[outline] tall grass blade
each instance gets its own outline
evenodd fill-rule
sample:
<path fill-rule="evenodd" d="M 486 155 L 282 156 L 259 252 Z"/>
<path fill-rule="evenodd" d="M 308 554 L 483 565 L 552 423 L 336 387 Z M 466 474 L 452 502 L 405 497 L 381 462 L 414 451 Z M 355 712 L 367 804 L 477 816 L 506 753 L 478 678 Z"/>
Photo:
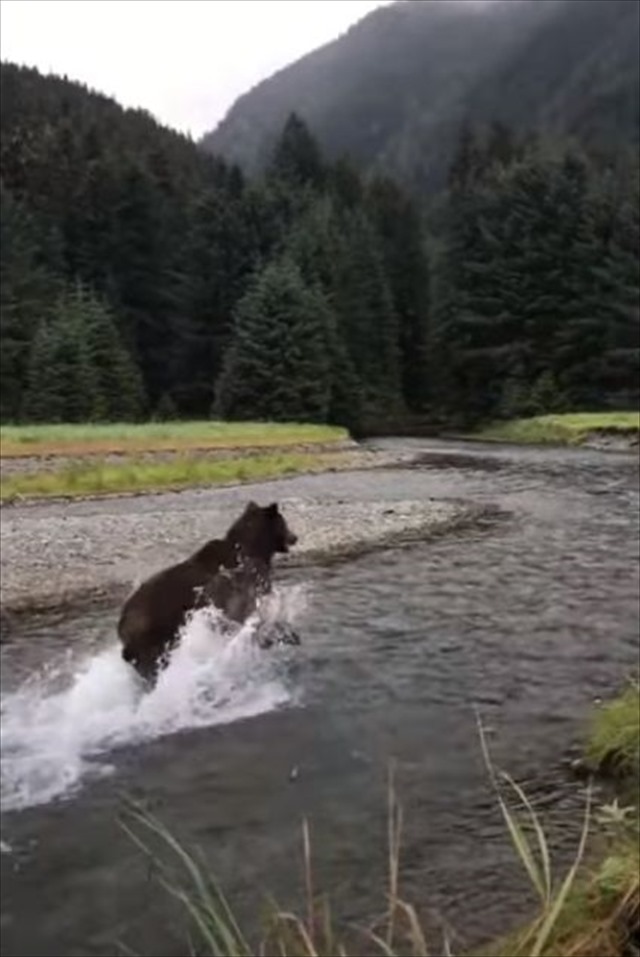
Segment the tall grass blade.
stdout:
<path fill-rule="evenodd" d="M 591 796 L 591 786 L 587 791 L 587 797 L 584 820 L 578 849 L 574 861 L 561 886 L 537 933 L 534 945 L 531 951 L 530 957 L 540 957 L 565 903 L 575 880 L 579 866 L 583 858 L 590 824 Z"/>
<path fill-rule="evenodd" d="M 412 944 L 414 957 L 429 957 L 428 949 L 422 928 L 415 909 L 410 905 L 403 901 L 399 901 L 398 906 L 406 915 L 409 923 L 410 933 L 410 937 Z"/>
<path fill-rule="evenodd" d="M 503 818 L 505 822 L 515 849 L 526 871 L 532 885 L 538 894 L 543 904 L 547 905 L 549 900 L 546 890 L 544 875 L 537 864 L 531 849 L 531 845 L 515 817 L 509 809 L 501 793 L 496 774 L 490 755 L 483 726 L 478 716 L 478 724 L 482 751 L 486 767 L 496 795 Z"/>
<path fill-rule="evenodd" d="M 543 889 L 543 899 L 547 905 L 551 901 L 552 887 L 551 865 L 548 844 L 544 831 L 540 823 L 538 816 L 522 788 L 508 774 L 503 772 L 502 776 L 512 788 L 527 810 L 537 838 L 542 869 L 537 868 L 537 873 L 541 874 L 541 885 Z"/>

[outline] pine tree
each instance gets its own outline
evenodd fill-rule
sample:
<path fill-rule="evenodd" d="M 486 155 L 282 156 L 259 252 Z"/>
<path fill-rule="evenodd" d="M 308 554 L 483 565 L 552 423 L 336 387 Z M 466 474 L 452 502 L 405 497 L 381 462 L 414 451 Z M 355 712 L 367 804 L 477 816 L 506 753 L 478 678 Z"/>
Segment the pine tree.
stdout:
<path fill-rule="evenodd" d="M 305 285 L 299 270 L 289 259 L 284 258 L 264 268 L 236 308 L 234 336 L 217 389 L 217 410 L 224 418 L 322 422 L 327 420 L 330 395 L 328 340 L 330 312 L 327 302 L 318 291 Z"/>
<path fill-rule="evenodd" d="M 201 194 L 191 211 L 191 228 L 188 242 L 187 315 L 181 325 L 181 336 L 176 338 L 173 370 L 176 382 L 173 393 L 182 409 L 195 416 L 208 414 L 212 404 L 215 381 L 220 373 L 225 353 L 231 339 L 233 328 L 232 316 L 235 305 L 245 290 L 247 280 L 257 262 L 257 244 L 248 212 L 240 198 L 232 199 L 219 189 L 211 189 Z"/>
<path fill-rule="evenodd" d="M 594 304 L 603 326 L 604 347 L 594 374 L 601 397 L 607 405 L 620 408 L 637 408 L 640 399 L 640 200 L 637 181 L 634 188 L 627 189 L 621 197 L 611 193 L 611 189 L 601 189 L 596 198 L 597 263 L 594 270 L 597 300 Z"/>
<path fill-rule="evenodd" d="M 31 350 L 28 378 L 28 389 L 23 410 L 25 417 L 36 421 L 53 422 L 97 421 L 133 421 L 140 417 L 144 408 L 140 375 L 122 343 L 108 309 L 79 283 L 58 297 L 50 318 L 41 322 Z"/>
<path fill-rule="evenodd" d="M 62 296 L 56 304 L 52 317 L 42 321 L 36 334 L 31 351 L 26 392 L 24 402 L 24 417 L 29 420 L 48 423 L 63 422 L 85 422 L 90 420 L 98 402 L 99 394 L 91 364 L 84 330 L 73 310 L 69 310 L 66 296 Z"/>
<path fill-rule="evenodd" d="M 336 268 L 334 306 L 351 361 L 363 388 L 363 399 L 366 415 L 373 418 L 397 414 L 402 408 L 398 322 L 384 266 L 380 245 L 374 230 L 362 211 L 343 216 L 340 225 L 343 238 L 342 250 Z"/>
<path fill-rule="evenodd" d="M 373 220 L 380 238 L 385 267 L 398 324 L 403 398 L 408 408 L 417 412 L 423 410 L 429 397 L 428 378 L 428 344 L 429 272 L 423 233 L 418 209 L 391 180 L 378 178 L 370 186 L 368 200 Z"/>
<path fill-rule="evenodd" d="M 318 188 L 323 184 L 326 173 L 319 147 L 303 120 L 293 112 L 288 118 L 273 151 L 269 172 L 272 177 L 283 181 L 296 188 L 308 186 Z"/>
<path fill-rule="evenodd" d="M 439 267 L 436 324 L 437 353 L 448 404 L 469 419 L 489 417 L 516 406 L 592 408 L 604 401 L 597 375 L 606 349 L 603 298 L 596 279 L 602 256 L 594 215 L 593 183 L 595 174 L 581 155 L 570 149 L 553 154 L 537 146 L 506 168 L 488 166 L 483 180 L 473 188 L 451 192 L 447 242 Z"/>
<path fill-rule="evenodd" d="M 15 421 L 21 416 L 30 350 L 39 322 L 50 313 L 52 301 L 60 285 L 44 264 L 43 246 L 39 236 L 38 224 L 22 203 L 18 202 L 0 181 L 0 416 L 3 421 Z"/>
<path fill-rule="evenodd" d="M 339 276 L 338 266 L 345 252 L 344 240 L 340 232 L 340 223 L 333 200 L 328 196 L 321 196 L 298 221 L 291 231 L 287 244 L 287 253 L 297 265 L 306 284 L 320 292 L 330 306 L 330 318 L 328 330 L 330 381 L 330 392 L 328 422 L 347 428 L 353 434 L 358 433 L 362 425 L 363 407 L 363 387 L 349 353 L 344 325 L 337 313 L 335 308 Z"/>
<path fill-rule="evenodd" d="M 92 421 L 135 421 L 142 417 L 145 406 L 141 375 L 121 339 L 110 311 L 105 303 L 77 285 L 67 302 L 67 309 L 75 312 L 78 328 L 82 328 L 86 337 L 87 351 L 93 377 L 95 402 L 91 415 Z"/>
<path fill-rule="evenodd" d="M 163 212 L 163 198 L 152 176 L 144 169 L 133 164 L 123 177 L 120 199 L 115 212 L 118 241 L 113 258 L 113 266 L 117 279 L 117 311 L 126 324 L 137 365 L 142 372 L 145 390 L 153 403 L 172 385 L 173 366 L 171 360 L 175 350 L 176 314 L 180 306 L 180 279 L 175 268 L 181 249 L 181 237 L 167 232 Z"/>

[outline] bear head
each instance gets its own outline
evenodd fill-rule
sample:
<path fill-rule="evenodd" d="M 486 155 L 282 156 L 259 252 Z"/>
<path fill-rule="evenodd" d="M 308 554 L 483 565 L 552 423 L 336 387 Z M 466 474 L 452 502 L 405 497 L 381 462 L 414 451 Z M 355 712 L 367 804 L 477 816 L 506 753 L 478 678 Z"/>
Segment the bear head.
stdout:
<path fill-rule="evenodd" d="M 277 503 L 262 507 L 250 501 L 245 510 L 228 531 L 226 538 L 228 542 L 238 548 L 247 556 L 268 561 L 277 553 L 286 553 L 297 543 L 297 537 L 289 528 L 284 517 L 280 511 Z"/>

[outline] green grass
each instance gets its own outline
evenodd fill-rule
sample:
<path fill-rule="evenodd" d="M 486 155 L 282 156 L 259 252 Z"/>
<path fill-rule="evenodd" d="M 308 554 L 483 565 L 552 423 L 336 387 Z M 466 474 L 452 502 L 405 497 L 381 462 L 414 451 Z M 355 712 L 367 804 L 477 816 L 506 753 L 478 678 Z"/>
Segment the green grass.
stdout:
<path fill-rule="evenodd" d="M 436 949 L 429 950 L 426 933 L 413 906 L 402 899 L 400 890 L 402 817 L 391 776 L 389 790 L 388 843 L 388 889 L 380 917 L 368 926 L 349 930 L 349 945 L 344 944 L 346 929 L 336 926 L 327 897 L 318 895 L 314 880 L 308 824 L 303 823 L 303 863 L 306 904 L 303 916 L 282 910 L 271 901 L 261 940 L 250 941 L 205 863 L 198 862 L 158 820 L 137 805 L 132 805 L 123 826 L 152 863 L 164 889 L 180 903 L 198 946 L 191 944 L 190 953 L 206 957 L 243 957 L 278 954 L 282 957 L 325 957 L 369 955 L 428 957 L 429 952 L 453 956 L 452 946 L 446 936 L 435 942 Z M 524 928 L 474 952 L 476 957 L 621 957 L 634 953 L 631 936 L 638 924 L 640 901 L 640 866 L 637 809 L 619 809 L 616 804 L 603 808 L 596 837 L 605 842 L 595 864 L 586 861 L 587 838 L 592 834 L 591 791 L 587 793 L 582 831 L 572 864 L 565 873 L 556 874 L 544 826 L 523 790 L 507 775 L 499 775 L 493 768 L 483 731 L 480 727 L 482 750 L 507 832 L 538 900 L 538 912 Z M 165 861 L 167 850 L 178 867 L 178 877 Z M 629 821 L 628 810 L 634 811 L 634 819 Z"/>
<path fill-rule="evenodd" d="M 640 429 L 640 412 L 612 412 L 610 413 L 584 413 L 549 415 L 491 424 L 474 433 L 473 437 L 489 441 L 502 441 L 512 443 L 578 445 L 585 441 L 592 432 L 602 432 L 637 433 Z"/>
<path fill-rule="evenodd" d="M 260 447 L 339 442 L 349 438 L 346 430 L 334 426 L 284 423 L 196 421 L 185 422 L 130 424 L 73 424 L 21 426 L 5 425 L 0 427 L 0 450 L 3 457 L 23 455 L 62 455 L 138 451 Z"/>
<path fill-rule="evenodd" d="M 634 681 L 621 695 L 600 707 L 593 717 L 586 752 L 587 761 L 594 770 L 606 767 L 620 775 L 632 774 L 637 776 L 640 772 L 640 685 Z"/>
<path fill-rule="evenodd" d="M 56 470 L 14 474 L 0 480 L 0 500 L 7 502 L 27 498 L 43 498 L 139 492 L 184 488 L 194 486 L 258 481 L 305 472 L 314 471 L 340 464 L 344 457 L 338 453 L 314 454 L 281 453 L 209 460 L 203 457 L 182 455 L 167 461 L 159 462 L 131 459 L 122 464 L 95 462 L 70 466 Z"/>

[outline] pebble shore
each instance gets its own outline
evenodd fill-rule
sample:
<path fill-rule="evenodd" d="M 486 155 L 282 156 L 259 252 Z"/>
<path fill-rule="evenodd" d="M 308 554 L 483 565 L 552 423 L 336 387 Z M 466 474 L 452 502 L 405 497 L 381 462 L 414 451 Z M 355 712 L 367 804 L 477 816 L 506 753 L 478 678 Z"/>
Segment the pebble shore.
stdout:
<path fill-rule="evenodd" d="M 181 491 L 77 500 L 42 501 L 6 506 L 1 509 L 0 604 L 4 625 L 14 613 L 47 611 L 72 606 L 119 599 L 150 574 L 189 555 L 207 539 L 222 536 L 250 496 L 273 494 L 268 482 L 262 486 L 226 488 L 196 488 Z M 431 501 L 356 501 L 336 502 L 335 496 L 326 499 L 279 494 L 280 506 L 300 540 L 291 556 L 278 556 L 277 563 L 284 566 L 318 562 L 354 555 L 389 544 L 436 534 L 472 519 L 472 509 L 459 503 Z M 333 471 L 365 471 L 404 465 L 414 457 L 406 453 L 391 453 L 356 450 Z M 295 483 L 284 487 L 295 490 Z"/>

